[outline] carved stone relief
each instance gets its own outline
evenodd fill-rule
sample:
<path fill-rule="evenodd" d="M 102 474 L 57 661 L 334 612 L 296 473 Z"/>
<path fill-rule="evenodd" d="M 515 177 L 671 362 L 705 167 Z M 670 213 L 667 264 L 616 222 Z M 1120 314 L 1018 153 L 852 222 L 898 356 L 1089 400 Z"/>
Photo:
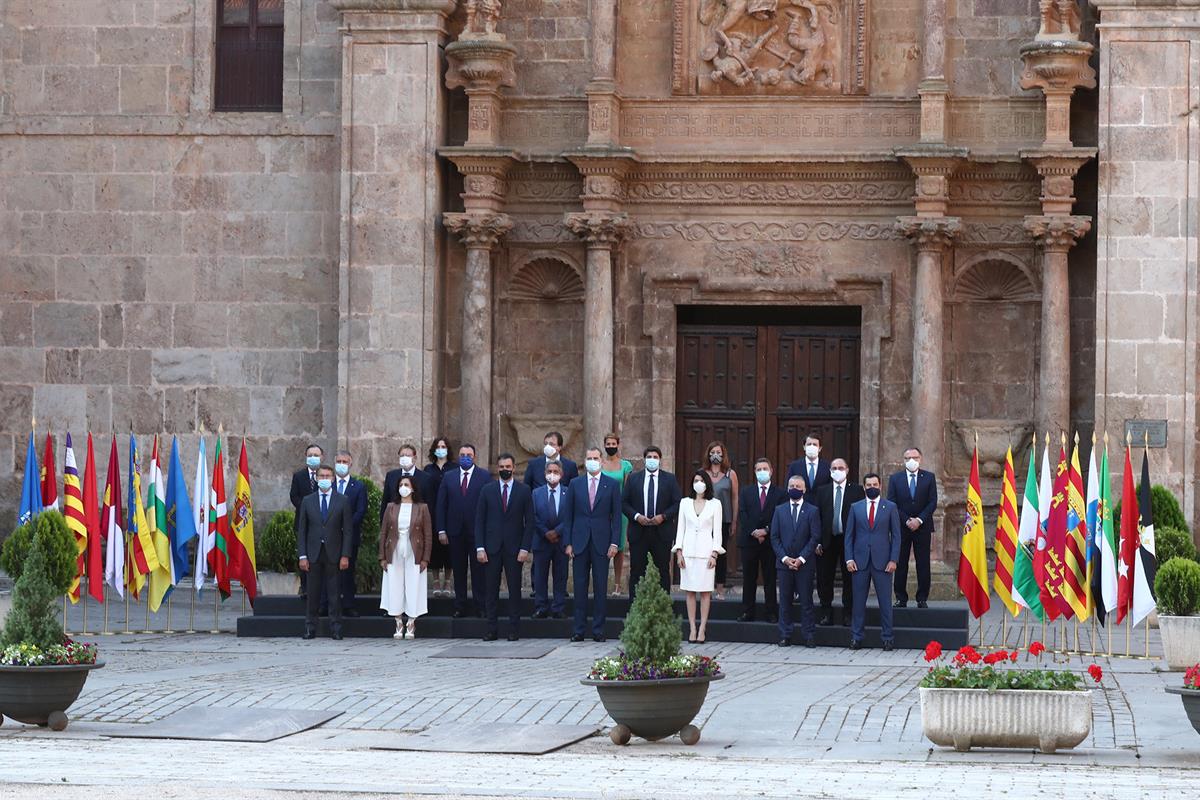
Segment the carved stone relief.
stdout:
<path fill-rule="evenodd" d="M 821 264 L 827 262 L 827 252 L 822 248 L 802 244 L 765 243 L 741 245 L 718 244 L 707 253 L 705 259 L 706 268 L 720 271 L 727 274 L 769 277 L 786 277 L 803 275 L 819 272 Z"/>
<path fill-rule="evenodd" d="M 773 242 L 788 241 L 832 241 L 848 238 L 854 240 L 887 240 L 902 239 L 904 235 L 894 230 L 894 222 L 760 222 L 756 221 L 736 222 L 694 222 L 671 221 L 667 222 L 635 222 L 632 227 L 635 237 L 647 239 L 681 239 L 687 241 L 710 241 L 728 242 L 763 241 Z"/>
<path fill-rule="evenodd" d="M 1020 259 L 1008 253 L 993 252 L 979 254 L 966 261 L 956 269 L 953 293 L 953 299 L 957 302 L 1036 302 L 1040 300 L 1040 291 L 1030 273 L 1028 266 Z"/>
<path fill-rule="evenodd" d="M 579 302 L 583 300 L 585 287 L 580 272 L 560 254 L 535 253 L 519 266 L 507 288 L 507 298 L 514 300 L 546 301 L 555 302 Z"/>

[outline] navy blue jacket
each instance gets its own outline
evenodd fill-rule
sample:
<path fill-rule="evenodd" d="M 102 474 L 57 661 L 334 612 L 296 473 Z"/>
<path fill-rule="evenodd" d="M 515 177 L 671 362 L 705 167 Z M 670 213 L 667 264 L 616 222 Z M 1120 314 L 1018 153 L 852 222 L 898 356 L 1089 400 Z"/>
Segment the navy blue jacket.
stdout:
<path fill-rule="evenodd" d="M 798 522 L 793 524 L 790 498 L 775 507 L 769 531 L 771 542 L 776 555 L 776 566 L 780 569 L 788 569 L 781 563 L 784 557 L 803 558 L 806 566 L 812 564 L 815 556 L 815 548 L 821 541 L 820 515 L 815 505 L 807 501 L 801 503 Z"/>
<path fill-rule="evenodd" d="M 533 490 L 534 522 L 534 530 L 532 552 L 549 552 L 557 548 L 561 551 L 565 546 L 565 527 L 561 518 L 566 511 L 569 495 L 568 487 L 560 483 L 556 490 L 559 494 L 558 501 L 558 512 L 550 501 L 548 484 Z M 546 540 L 546 534 L 552 530 L 559 534 L 559 539 L 556 544 Z"/>
<path fill-rule="evenodd" d="M 577 554 L 590 545 L 594 555 L 606 558 L 609 546 L 619 544 L 621 521 L 621 487 L 613 478 L 600 474 L 594 509 L 589 507 L 589 477 L 585 475 L 576 478 L 571 484 L 564 515 L 564 526 L 567 531 L 566 542 Z"/>
<path fill-rule="evenodd" d="M 520 550 L 531 551 L 533 532 L 533 512 L 532 491 L 525 485 L 514 480 L 510 486 L 507 508 L 502 510 L 501 497 L 501 481 L 488 482 L 480 492 L 479 505 L 475 518 L 475 545 L 477 549 L 483 548 L 490 557 L 502 553 L 514 557 Z"/>
<path fill-rule="evenodd" d="M 493 478 L 485 468 L 475 466 L 471 476 L 466 497 L 461 493 L 462 470 L 456 467 L 444 473 L 444 478 L 438 492 L 436 517 L 438 532 L 444 532 L 451 537 L 467 535 L 474 536 L 476 514 L 482 489 Z"/>
<path fill-rule="evenodd" d="M 676 478 L 672 473 L 659 469 L 655 475 L 655 514 L 665 517 L 661 528 L 674 533 L 675 523 L 682 497 L 681 491 Z M 628 533 L 631 538 L 640 538 L 645 526 L 635 523 L 635 517 L 646 513 L 645 492 L 645 482 L 649 474 L 645 469 L 631 473 L 626 479 L 622 491 L 622 511 L 629 522 Z"/>
<path fill-rule="evenodd" d="M 367 490 L 365 485 L 357 478 L 352 475 L 347 477 L 347 483 L 343 495 L 349 504 L 352 511 L 352 523 L 354 539 L 356 545 L 361 539 L 362 524 L 367 510 Z M 333 486 L 335 493 L 341 478 L 335 475 Z"/>
<path fill-rule="evenodd" d="M 741 487 L 739 495 L 739 505 L 737 543 L 739 547 L 748 547 L 755 543 L 751 532 L 763 527 L 770 535 L 775 509 L 779 504 L 789 502 L 786 490 L 773 482 L 768 489 L 765 508 L 760 506 L 760 485 L 756 482 Z"/>
<path fill-rule="evenodd" d="M 528 463 L 524 476 L 524 482 L 530 489 L 535 489 L 546 484 L 545 477 L 545 471 L 547 459 L 543 454 L 535 458 Z M 570 484 L 579 474 L 577 464 L 564 456 L 560 454 L 559 459 L 562 469 L 562 477 L 559 485 L 568 488 Z"/>
<path fill-rule="evenodd" d="M 861 571 L 870 568 L 883 570 L 889 561 L 899 562 L 901 538 L 901 526 L 900 517 L 895 504 L 881 498 L 877 504 L 874 529 L 869 525 L 868 500 L 864 499 L 853 504 L 846 526 L 844 548 L 846 561 L 853 560 Z"/>
<path fill-rule="evenodd" d="M 808 473 L 807 459 L 803 457 L 790 463 L 788 467 L 787 477 L 799 475 L 805 479 L 806 485 L 806 492 L 811 495 L 816 489 L 825 484 L 832 482 L 830 471 L 830 462 L 822 458 L 818 458 L 815 474 L 815 480 L 810 483 Z M 786 487 L 786 478 L 783 482 Z"/>
<path fill-rule="evenodd" d="M 888 484 L 887 499 L 896 505 L 901 523 L 912 517 L 921 518 L 922 524 L 914 533 L 931 533 L 934 529 L 933 516 L 938 500 L 935 474 L 920 468 L 917 473 L 916 491 L 915 498 L 909 491 L 908 474 L 905 469 L 891 475 Z"/>

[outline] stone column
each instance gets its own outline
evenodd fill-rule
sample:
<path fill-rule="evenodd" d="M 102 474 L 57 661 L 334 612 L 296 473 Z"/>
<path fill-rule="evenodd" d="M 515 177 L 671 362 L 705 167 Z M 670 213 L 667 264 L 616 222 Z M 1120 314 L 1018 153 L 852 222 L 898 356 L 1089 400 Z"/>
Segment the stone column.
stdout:
<path fill-rule="evenodd" d="M 614 418 L 614 353 L 613 258 L 616 248 L 628 225 L 627 215 L 621 213 L 593 211 L 567 214 L 564 221 L 571 231 L 585 240 L 587 246 L 584 347 L 584 420 L 585 446 L 601 446 L 603 436 L 612 429 Z"/>
<path fill-rule="evenodd" d="M 512 220 L 505 214 L 484 212 L 447 212 L 442 216 L 446 227 L 460 238 L 467 250 L 464 283 L 464 300 L 462 312 L 461 373 L 461 406 L 462 418 L 460 429 L 463 442 L 470 442 L 476 446 L 478 463 L 491 464 L 490 438 L 492 407 L 492 346 L 493 312 L 491 257 L 494 248 L 500 239 L 512 226 Z"/>
<path fill-rule="evenodd" d="M 946 113 L 948 86 L 945 76 L 945 50 L 946 0 L 923 0 L 922 77 L 918 87 L 921 105 L 920 141 L 924 143 L 938 143 L 946 141 L 947 126 Z"/>

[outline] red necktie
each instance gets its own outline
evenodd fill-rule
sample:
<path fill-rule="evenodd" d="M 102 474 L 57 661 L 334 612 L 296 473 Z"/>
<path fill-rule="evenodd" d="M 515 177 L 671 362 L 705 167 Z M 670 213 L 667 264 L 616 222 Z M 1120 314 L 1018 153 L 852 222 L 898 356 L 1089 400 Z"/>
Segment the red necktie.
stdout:
<path fill-rule="evenodd" d="M 502 496 L 501 500 L 502 504 L 502 512 L 506 512 L 508 503 L 508 485 L 503 483 L 502 488 Z"/>
<path fill-rule="evenodd" d="M 869 505 L 869 510 L 868 519 L 869 525 L 872 529 L 875 524 L 875 503 L 872 501 Z"/>
<path fill-rule="evenodd" d="M 464 497 L 467 495 L 468 489 L 468 481 L 469 483 L 468 473 L 464 471 L 462 474 L 461 492 Z"/>
<path fill-rule="evenodd" d="M 760 490 L 760 510 L 765 510 L 765 507 L 767 495 L 767 490 L 764 485 Z"/>

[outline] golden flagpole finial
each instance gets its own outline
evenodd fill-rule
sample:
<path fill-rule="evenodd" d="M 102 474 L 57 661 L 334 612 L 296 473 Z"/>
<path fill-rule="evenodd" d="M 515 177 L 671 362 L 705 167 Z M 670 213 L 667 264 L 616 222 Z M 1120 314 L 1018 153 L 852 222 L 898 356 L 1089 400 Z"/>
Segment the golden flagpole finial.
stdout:
<path fill-rule="evenodd" d="M 1065 431 L 1060 430 L 1060 437 L 1061 445 L 1065 450 L 1067 439 Z"/>
<path fill-rule="evenodd" d="M 1132 437 L 1131 433 L 1127 428 L 1126 433 L 1126 440 L 1127 448 L 1131 447 Z"/>
<path fill-rule="evenodd" d="M 1103 437 L 1106 451 L 1108 446 L 1109 440 L 1109 434 L 1106 429 L 1103 435 Z"/>
<path fill-rule="evenodd" d="M 1096 431 L 1093 429 L 1091 437 L 1091 442 L 1094 449 L 1097 439 Z"/>
<path fill-rule="evenodd" d="M 1080 439 L 1079 434 L 1077 429 L 1074 434 L 1073 440 L 1074 446 L 1078 447 Z"/>

